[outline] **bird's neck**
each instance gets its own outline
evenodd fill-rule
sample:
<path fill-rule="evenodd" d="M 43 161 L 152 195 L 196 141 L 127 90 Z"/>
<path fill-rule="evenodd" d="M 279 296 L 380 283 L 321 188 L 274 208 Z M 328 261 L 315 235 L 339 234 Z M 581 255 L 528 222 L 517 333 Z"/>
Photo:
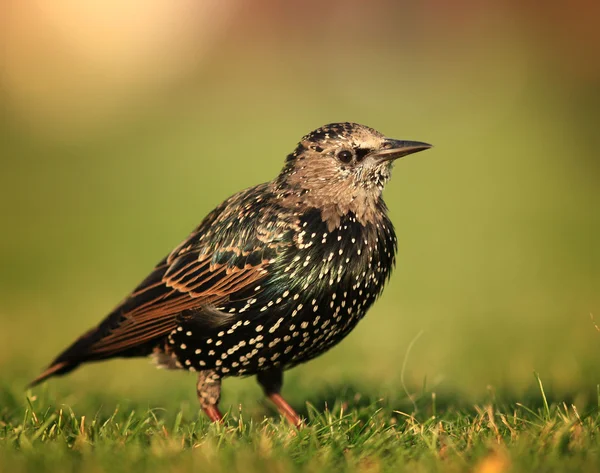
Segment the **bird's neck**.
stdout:
<path fill-rule="evenodd" d="M 304 208 L 314 208 L 320 211 L 321 217 L 330 231 L 338 227 L 345 216 L 352 214 L 361 225 L 366 226 L 376 223 L 387 214 L 387 208 L 378 189 L 366 189 L 359 187 L 349 189 L 345 182 L 308 182 L 307 180 L 286 182 L 286 186 L 281 186 L 277 192 L 281 199 L 282 205 L 293 209 Z"/>

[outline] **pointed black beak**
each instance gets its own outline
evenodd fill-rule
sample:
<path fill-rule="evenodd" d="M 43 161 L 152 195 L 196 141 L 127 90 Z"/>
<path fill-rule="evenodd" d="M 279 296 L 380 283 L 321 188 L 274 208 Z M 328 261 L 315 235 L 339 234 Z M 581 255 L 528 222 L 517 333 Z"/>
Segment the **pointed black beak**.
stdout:
<path fill-rule="evenodd" d="M 426 150 L 432 147 L 432 145 L 424 142 L 386 139 L 381 149 L 373 154 L 373 156 L 383 162 L 397 159 L 407 155 Z"/>

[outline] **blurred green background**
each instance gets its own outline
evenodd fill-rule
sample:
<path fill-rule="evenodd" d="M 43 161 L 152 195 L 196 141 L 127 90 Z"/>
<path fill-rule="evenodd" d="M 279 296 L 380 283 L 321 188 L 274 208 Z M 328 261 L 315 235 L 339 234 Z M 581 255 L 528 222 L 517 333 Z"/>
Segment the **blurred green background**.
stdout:
<path fill-rule="evenodd" d="M 498 391 L 517 399 L 534 389 L 533 369 L 539 372 L 549 396 L 584 404 L 595 402 L 600 338 L 591 316 L 600 324 L 600 159 L 599 4 L 578 0 L 566 7 L 560 2 L 456 2 L 338 1 L 326 2 L 147 0 L 92 2 L 32 0 L 28 2 L 6 1 L 0 22 L 2 114 L 0 118 L 1 181 L 0 292 L 0 369 L 4 386 L 15 393 L 69 343 L 110 311 L 212 208 L 234 192 L 274 177 L 302 134 L 331 121 L 354 121 L 371 126 L 391 137 L 431 142 L 435 149 L 400 161 L 384 195 L 399 237 L 398 266 L 385 293 L 367 317 L 342 344 L 317 360 L 288 372 L 285 393 L 297 407 L 306 400 L 319 404 L 329 393 L 359 391 L 389 399 L 404 398 L 401 376 L 410 392 L 430 391 L 476 401 Z M 168 408 L 183 403 L 196 408 L 193 376 L 156 370 L 146 360 L 118 361 L 89 366 L 44 387 L 61 402 L 76 404 L 95 395 L 109 410 L 125 400 Z M 253 380 L 226 381 L 224 406 L 245 402 L 251 412 L 260 393 Z"/>

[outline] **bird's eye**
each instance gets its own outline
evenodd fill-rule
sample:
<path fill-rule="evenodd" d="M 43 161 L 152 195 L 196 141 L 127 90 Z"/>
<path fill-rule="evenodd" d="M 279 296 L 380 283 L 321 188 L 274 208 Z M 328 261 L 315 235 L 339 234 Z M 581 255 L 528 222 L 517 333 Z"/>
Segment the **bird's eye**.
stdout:
<path fill-rule="evenodd" d="M 342 163 L 349 163 L 352 161 L 353 155 L 352 151 L 348 150 L 340 150 L 342 151 L 338 152 L 337 157 Z"/>

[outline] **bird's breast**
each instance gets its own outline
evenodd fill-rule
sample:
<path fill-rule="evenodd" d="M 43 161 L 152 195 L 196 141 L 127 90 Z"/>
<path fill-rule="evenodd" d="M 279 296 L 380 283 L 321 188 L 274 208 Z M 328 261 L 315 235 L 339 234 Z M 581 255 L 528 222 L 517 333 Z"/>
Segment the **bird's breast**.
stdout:
<path fill-rule="evenodd" d="M 292 287 L 302 290 L 312 290 L 328 293 L 343 287 L 356 287 L 361 286 L 375 291 L 380 290 L 394 265 L 396 248 L 396 238 L 392 224 L 387 217 L 367 225 L 360 224 L 355 215 L 350 213 L 341 218 L 339 225 L 331 231 L 321 218 L 319 212 L 315 210 L 301 216 L 298 228 L 292 238 L 293 243 L 286 255 L 276 262 L 277 267 L 273 269 L 273 274 L 285 281 Z"/>
<path fill-rule="evenodd" d="M 275 330 L 285 334 L 294 347 L 289 356 L 284 358 L 288 364 L 296 364 L 317 355 L 337 343 L 352 330 L 381 292 L 395 262 L 396 239 L 391 222 L 386 218 L 370 226 L 363 226 L 352 213 L 342 219 L 336 228 L 329 230 L 316 211 L 303 215 L 287 254 L 276 261 L 270 271 L 269 291 L 263 295 L 269 302 L 266 307 L 273 312 Z"/>

